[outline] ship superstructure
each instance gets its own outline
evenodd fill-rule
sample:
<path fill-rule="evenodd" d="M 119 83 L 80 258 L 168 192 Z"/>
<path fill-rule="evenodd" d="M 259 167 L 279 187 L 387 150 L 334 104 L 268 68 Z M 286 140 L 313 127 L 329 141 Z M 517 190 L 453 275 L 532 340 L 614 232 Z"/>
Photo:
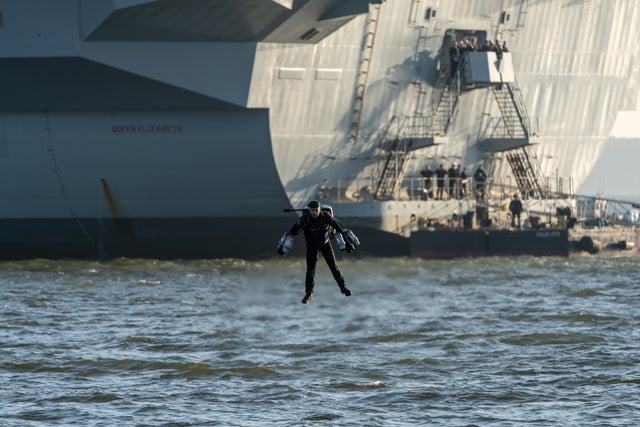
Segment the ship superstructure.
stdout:
<path fill-rule="evenodd" d="M 634 109 L 638 98 L 638 49 L 632 37 L 640 24 L 640 5 L 626 0 L 595 1 L 341 0 L 13 0 L 0 3 L 0 111 L 0 256 L 7 258 L 41 256 L 271 257 L 277 238 L 296 218 L 282 213 L 282 208 L 301 206 L 318 197 L 334 206 L 337 217 L 360 233 L 363 253 L 388 255 L 409 253 L 408 234 L 417 224 L 416 218 L 444 216 L 478 208 L 476 199 L 422 200 L 420 170 L 427 165 L 460 163 L 471 173 L 482 163 L 503 195 L 516 190 L 541 201 L 540 209 L 552 209 L 584 181 L 603 148 L 619 110 Z M 461 40 L 505 42 L 509 52 L 465 52 L 454 68 L 450 49 Z"/>

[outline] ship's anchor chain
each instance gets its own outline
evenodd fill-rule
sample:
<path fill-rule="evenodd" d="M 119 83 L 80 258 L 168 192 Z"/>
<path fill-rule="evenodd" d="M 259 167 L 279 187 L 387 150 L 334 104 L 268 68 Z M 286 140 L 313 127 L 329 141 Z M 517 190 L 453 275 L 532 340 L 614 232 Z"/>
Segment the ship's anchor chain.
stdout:
<path fill-rule="evenodd" d="M 77 224 L 85 238 L 100 251 L 100 246 L 96 240 L 88 231 L 82 223 L 79 217 L 74 209 L 69 196 L 66 191 L 60 172 L 54 148 L 50 124 L 50 118 L 49 113 L 47 110 L 44 114 L 45 118 L 45 128 L 47 135 L 48 149 L 53 167 L 53 172 L 56 177 L 59 187 L 60 192 L 66 204 L 70 214 Z"/>

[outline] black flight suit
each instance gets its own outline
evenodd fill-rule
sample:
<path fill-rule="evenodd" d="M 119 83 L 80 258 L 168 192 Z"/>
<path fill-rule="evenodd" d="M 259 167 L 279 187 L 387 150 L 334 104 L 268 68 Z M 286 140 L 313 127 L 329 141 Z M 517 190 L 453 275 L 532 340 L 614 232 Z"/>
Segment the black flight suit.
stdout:
<path fill-rule="evenodd" d="M 307 294 L 312 294 L 314 287 L 314 281 L 316 266 L 318 258 L 318 252 L 321 252 L 335 279 L 338 285 L 341 289 L 345 287 L 345 282 L 342 273 L 337 265 L 333 249 L 330 240 L 327 236 L 327 231 L 332 227 L 338 232 L 343 233 L 343 226 L 333 217 L 328 213 L 321 210 L 317 219 L 312 218 L 308 211 L 302 215 L 289 231 L 290 235 L 297 235 L 302 229 L 306 243 L 306 267 L 305 290 Z"/>

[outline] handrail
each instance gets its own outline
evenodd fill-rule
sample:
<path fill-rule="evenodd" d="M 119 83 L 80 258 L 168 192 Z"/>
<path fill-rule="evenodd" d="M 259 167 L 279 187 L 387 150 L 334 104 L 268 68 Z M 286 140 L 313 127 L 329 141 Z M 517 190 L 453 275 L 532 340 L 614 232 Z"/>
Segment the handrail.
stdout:
<path fill-rule="evenodd" d="M 517 113 L 524 131 L 527 138 L 531 135 L 531 127 L 530 118 L 527 111 L 525 102 L 521 92 L 516 82 L 506 84 L 515 103 Z"/>
<path fill-rule="evenodd" d="M 571 177 L 547 177 L 545 186 L 551 194 L 551 198 L 558 207 L 572 206 L 576 208 L 571 214 L 583 221 L 598 219 L 596 226 L 619 224 L 640 226 L 640 203 L 635 201 L 629 201 L 577 194 L 563 191 L 565 181 L 572 181 Z M 374 180 L 370 177 L 355 179 L 340 179 L 329 181 L 318 187 L 316 196 L 324 203 L 367 203 L 376 202 L 373 197 Z M 513 182 L 513 178 L 495 179 L 489 178 L 486 183 L 487 193 L 486 199 L 481 199 L 475 190 L 476 186 L 471 176 L 467 185 L 467 192 L 461 198 L 449 198 L 449 179 L 445 180 L 443 203 L 452 202 L 464 202 L 488 205 L 496 207 L 512 197 L 513 193 L 518 192 L 518 185 Z M 424 201 L 425 178 L 421 177 L 412 176 L 403 178 L 401 184 L 401 189 L 405 196 L 401 201 Z M 433 178 L 431 189 L 435 192 L 437 178 Z M 525 202 L 543 200 L 538 198 L 524 198 Z M 429 196 L 427 203 L 440 203 Z M 632 219 L 628 216 L 635 210 L 636 214 Z M 351 184 L 345 185 L 346 181 Z"/>
<path fill-rule="evenodd" d="M 325 181 L 317 190 L 318 199 L 328 202 L 348 202 L 355 203 L 375 201 L 376 190 L 379 183 L 377 177 L 364 177 L 359 179 L 345 178 Z M 424 200 L 425 178 L 416 176 L 405 176 L 399 182 L 393 197 L 385 200 L 419 201 Z M 489 178 L 485 183 L 486 199 L 502 199 L 511 198 L 513 194 L 519 192 L 519 188 L 513 177 Z M 575 193 L 565 191 L 567 182 L 572 182 L 571 177 L 545 177 L 543 181 L 546 195 L 546 199 L 570 199 L 575 198 Z M 476 183 L 471 175 L 467 180 L 466 193 L 458 198 L 449 198 L 450 190 L 455 191 L 455 187 L 459 187 L 460 179 L 456 178 L 452 180 L 454 188 L 449 187 L 451 183 L 448 177 L 444 179 L 443 200 L 477 200 Z M 431 180 L 431 190 L 435 196 L 438 182 L 434 176 Z M 524 195 L 525 200 L 530 199 L 540 200 L 539 198 L 535 198 Z M 428 200 L 434 200 L 434 197 L 428 197 Z M 574 187 L 570 184 L 569 189 Z"/>

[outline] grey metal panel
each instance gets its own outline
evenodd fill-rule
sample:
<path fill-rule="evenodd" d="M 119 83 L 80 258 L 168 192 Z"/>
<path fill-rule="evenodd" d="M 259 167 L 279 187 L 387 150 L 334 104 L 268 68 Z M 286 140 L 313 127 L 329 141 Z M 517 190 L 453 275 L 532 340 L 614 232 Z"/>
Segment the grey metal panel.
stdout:
<path fill-rule="evenodd" d="M 263 0 L 161 0 L 109 10 L 104 4 L 91 3 L 95 0 L 82 0 L 85 34 L 86 41 L 209 41 L 242 42 L 254 41 L 314 43 L 327 36 L 350 20 L 355 15 L 367 12 L 369 0 L 304 0 L 292 2 L 292 8 L 278 2 Z M 97 25 L 95 20 L 102 14 L 103 22 Z M 314 33 L 313 38 L 303 36 Z"/>
<path fill-rule="evenodd" d="M 565 173 L 575 173 L 576 177 L 584 176 L 587 167 L 577 167 L 571 159 L 580 158 L 585 166 L 597 154 L 596 147 L 578 141 L 582 139 L 606 138 L 618 109 L 633 106 L 624 95 L 630 73 L 629 61 L 621 61 L 615 56 L 622 55 L 630 58 L 637 55 L 637 46 L 621 46 L 614 55 L 607 40 L 617 38 L 620 31 L 625 33 L 633 28 L 613 25 L 622 13 L 628 14 L 629 24 L 635 26 L 637 21 L 630 17 L 638 14 L 637 6 L 634 11 L 628 10 L 629 2 L 593 2 L 577 4 L 568 2 L 550 2 L 529 5 L 526 15 L 526 25 L 502 33 L 513 53 L 517 80 L 522 89 L 531 115 L 538 121 L 542 137 L 538 147 L 548 174 L 558 167 Z M 472 111 L 460 110 L 455 127 L 462 129 L 469 128 Z M 583 38 L 580 23 L 584 21 L 593 26 L 588 34 L 598 34 L 599 37 Z M 552 147 L 559 144 L 572 146 L 568 153 L 560 147 Z M 636 93 L 630 98 L 635 99 L 638 90 L 636 86 L 630 93 Z M 483 97 L 482 92 L 472 96 Z M 462 133 L 458 138 L 466 138 Z"/>
<path fill-rule="evenodd" d="M 517 79 L 529 104 L 531 115 L 539 119 L 541 139 L 538 149 L 547 173 L 552 173 L 555 167 L 562 174 L 575 176 L 579 184 L 586 178 L 607 139 L 619 110 L 634 108 L 638 93 L 638 82 L 633 76 L 638 70 L 638 45 L 628 36 L 638 31 L 639 3 L 623 1 L 598 2 L 551 2 L 538 4 L 528 8 L 525 28 L 514 34 L 511 44 L 517 66 Z"/>
<path fill-rule="evenodd" d="M 137 42 L 124 43 L 114 42 L 87 43 L 79 43 L 78 50 L 81 57 L 165 83 L 189 91 L 194 92 L 243 107 L 246 105 L 250 87 L 256 43 L 170 42 L 157 43 Z"/>
<path fill-rule="evenodd" d="M 100 184 L 103 179 L 107 182 L 123 216 L 140 218 L 171 217 L 249 217 L 259 211 L 265 216 L 279 217 L 287 199 L 280 183 L 271 152 L 271 143 L 268 130 L 268 113 L 264 110 L 223 110 L 192 111 L 120 111 L 17 113 L 3 115 L 8 155 L 0 158 L 0 218 L 36 218 L 111 217 L 109 203 Z"/>
<path fill-rule="evenodd" d="M 63 56 L 73 55 L 78 37 L 78 0 L 59 0 L 54 2 L 45 0 L 6 0 L 0 3 L 0 13 L 2 13 L 2 25 L 0 29 L 0 57 L 31 57 L 35 55 L 54 56 L 58 55 Z"/>
<path fill-rule="evenodd" d="M 146 111 L 216 109 L 235 109 L 234 105 L 193 92 L 190 92 L 158 81 L 79 58 L 22 58 L 18 59 L 0 59 L 0 67 L 2 74 L 0 81 L 0 111 L 8 112 L 69 111 L 102 111 L 106 110 L 123 111 L 142 110 Z"/>
<path fill-rule="evenodd" d="M 145 4 L 116 10 L 86 39 L 90 41 L 244 41 L 257 40 L 270 32 L 290 13 L 289 9 L 271 1 L 253 0 L 161 0 Z M 86 4 L 92 0 L 84 0 Z"/>
<path fill-rule="evenodd" d="M 311 0 L 306 4 L 293 12 L 289 18 L 263 39 L 264 42 L 277 43 L 316 43 L 322 40 L 347 23 L 356 16 L 367 12 L 369 0 Z"/>
<path fill-rule="evenodd" d="M 325 21 L 335 19 L 339 19 L 347 17 L 353 17 L 360 14 L 368 13 L 370 0 L 341 0 L 331 9 L 320 17 L 322 21 Z"/>
<path fill-rule="evenodd" d="M 505 83 L 514 81 L 513 67 L 510 53 L 504 53 L 501 59 L 498 59 L 495 52 L 469 52 L 465 57 L 464 61 L 468 61 L 466 69 L 470 74 L 464 78 L 467 83 Z"/>
<path fill-rule="evenodd" d="M 356 80 L 361 64 L 362 48 L 368 29 L 366 19 L 361 16 L 311 49 L 286 46 L 276 51 L 267 46 L 259 47 L 250 98 L 258 105 L 270 107 L 275 156 L 281 177 L 291 197 L 298 202 L 310 198 L 323 182 L 341 180 L 345 186 L 371 178 L 381 161 L 380 139 L 387 128 L 397 133 L 403 119 L 419 112 L 426 113 L 438 76 L 437 70 L 444 34 L 449 29 L 479 30 L 488 37 L 506 41 L 512 55 L 515 79 L 522 90 L 527 109 L 538 135 L 532 142 L 545 175 L 573 176 L 577 185 L 585 179 L 604 145 L 619 110 L 635 108 L 639 92 L 639 47 L 629 35 L 638 33 L 640 21 L 640 4 L 626 0 L 577 2 L 573 1 L 458 1 L 427 3 L 416 1 L 382 3 L 370 65 L 366 68 L 367 82 L 357 144 L 347 145 L 352 118 Z M 500 121 L 500 113 L 490 92 L 482 88 L 462 94 L 446 143 L 418 150 L 407 173 L 416 174 L 428 161 L 432 164 L 459 162 L 472 167 L 486 160 L 485 150 L 478 145 L 486 130 Z M 312 77 L 320 67 L 342 69 L 340 80 L 332 83 L 313 81 Z M 273 72 L 283 66 L 307 70 L 303 80 L 278 80 Z M 508 176 L 510 172 L 507 166 L 498 164 L 494 174 Z"/>

